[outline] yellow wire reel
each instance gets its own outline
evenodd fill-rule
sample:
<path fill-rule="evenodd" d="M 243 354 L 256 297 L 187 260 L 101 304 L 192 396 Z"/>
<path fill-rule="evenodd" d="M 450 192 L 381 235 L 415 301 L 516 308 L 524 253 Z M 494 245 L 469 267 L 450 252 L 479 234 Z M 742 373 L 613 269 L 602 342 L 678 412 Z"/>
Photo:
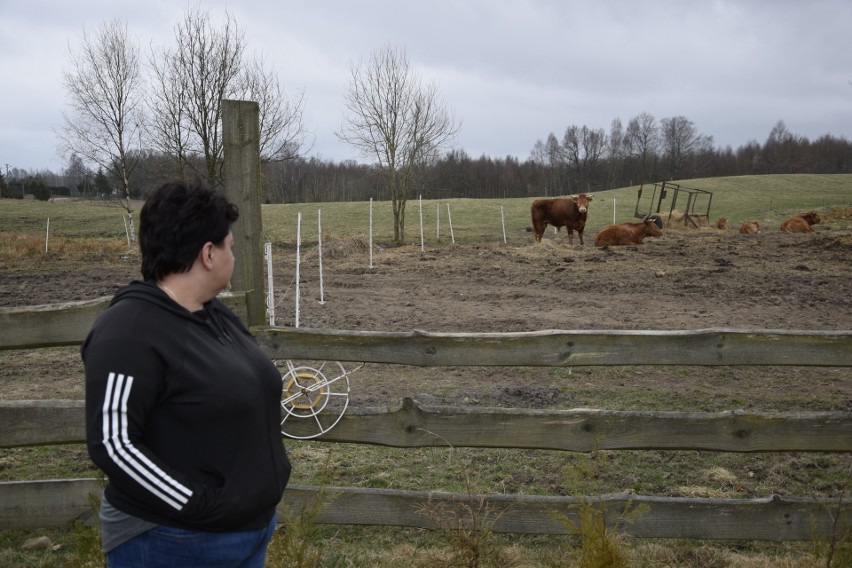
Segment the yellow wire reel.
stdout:
<path fill-rule="evenodd" d="M 317 437 L 327 432 L 339 422 L 348 406 L 349 400 L 349 373 L 340 362 L 324 362 L 317 366 L 306 364 L 297 365 L 287 359 L 286 370 L 282 376 L 282 395 L 281 402 L 282 414 L 281 427 L 282 434 L 294 439 L 309 439 Z"/>

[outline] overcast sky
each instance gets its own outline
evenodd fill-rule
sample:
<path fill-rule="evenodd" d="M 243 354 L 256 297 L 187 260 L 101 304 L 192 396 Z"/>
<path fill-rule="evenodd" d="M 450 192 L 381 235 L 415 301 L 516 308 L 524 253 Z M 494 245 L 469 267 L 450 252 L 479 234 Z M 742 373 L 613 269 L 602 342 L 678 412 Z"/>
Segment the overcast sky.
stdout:
<path fill-rule="evenodd" d="M 569 125 L 608 129 L 617 117 L 624 124 L 644 111 L 659 119 L 684 115 L 718 147 L 738 147 L 754 139 L 763 144 L 773 126 L 782 119 L 792 133 L 814 139 L 826 133 L 852 140 L 852 0 L 696 0 L 692 1 L 522 0 L 259 0 L 184 2 L 177 0 L 0 0 L 0 167 L 61 170 L 67 164 L 57 153 L 57 131 L 62 125 L 67 98 L 61 76 L 69 61 L 68 48 L 78 46 L 83 29 L 94 31 L 103 20 L 124 20 L 147 54 L 147 45 L 172 46 L 175 26 L 189 5 L 201 4 L 218 23 L 226 8 L 245 32 L 249 51 L 260 54 L 278 74 L 286 91 L 304 93 L 304 124 L 315 141 L 310 155 L 327 160 L 360 159 L 351 148 L 338 142 L 334 134 L 345 118 L 343 99 L 351 66 L 386 44 L 403 49 L 424 81 L 435 81 L 443 100 L 461 124 L 456 146 L 473 156 L 528 158 L 537 140 L 545 140 L 552 131 L 559 139 Z"/>

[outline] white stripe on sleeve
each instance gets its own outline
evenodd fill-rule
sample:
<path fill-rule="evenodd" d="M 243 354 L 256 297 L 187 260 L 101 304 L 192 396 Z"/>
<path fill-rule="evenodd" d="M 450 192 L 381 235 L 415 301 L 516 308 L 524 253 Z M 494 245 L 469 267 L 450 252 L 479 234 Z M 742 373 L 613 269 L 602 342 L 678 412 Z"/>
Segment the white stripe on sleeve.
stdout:
<path fill-rule="evenodd" d="M 192 491 L 169 475 L 138 450 L 130 440 L 127 431 L 128 424 L 127 405 L 133 384 L 133 377 L 110 372 L 108 377 L 102 415 L 103 442 L 110 457 L 120 469 L 147 490 L 170 506 L 179 511 L 185 506 L 192 495 Z"/>

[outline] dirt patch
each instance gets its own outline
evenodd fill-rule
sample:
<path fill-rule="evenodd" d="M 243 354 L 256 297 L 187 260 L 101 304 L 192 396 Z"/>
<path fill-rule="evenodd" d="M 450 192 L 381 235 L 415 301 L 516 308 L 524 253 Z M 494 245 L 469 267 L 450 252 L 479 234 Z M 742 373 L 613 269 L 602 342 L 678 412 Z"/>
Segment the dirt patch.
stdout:
<path fill-rule="evenodd" d="M 801 329 L 850 329 L 851 288 L 848 274 L 852 250 L 850 235 L 825 232 L 807 236 L 772 233 L 749 235 L 709 230 L 671 232 L 638 246 L 601 248 L 570 246 L 560 237 L 523 247 L 473 246 L 407 247 L 377 251 L 370 269 L 365 255 L 352 256 L 324 266 L 322 304 L 314 250 L 305 252 L 301 263 L 300 327 L 382 330 L 477 331 L 529 331 L 545 329 L 692 329 L 710 327 Z M 295 325 L 294 259 L 286 258 L 276 266 L 277 325 Z"/>

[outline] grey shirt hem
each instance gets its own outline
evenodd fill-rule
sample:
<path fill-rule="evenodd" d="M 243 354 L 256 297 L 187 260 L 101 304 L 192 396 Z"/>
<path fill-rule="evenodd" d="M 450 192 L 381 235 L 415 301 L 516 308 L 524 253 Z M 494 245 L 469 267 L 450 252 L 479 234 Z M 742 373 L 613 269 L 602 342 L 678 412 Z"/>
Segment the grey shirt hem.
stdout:
<path fill-rule="evenodd" d="M 128 514 L 113 507 L 102 494 L 99 516 L 101 525 L 101 534 L 104 552 L 107 553 L 137 536 L 146 532 L 157 525 L 153 523 Z"/>

